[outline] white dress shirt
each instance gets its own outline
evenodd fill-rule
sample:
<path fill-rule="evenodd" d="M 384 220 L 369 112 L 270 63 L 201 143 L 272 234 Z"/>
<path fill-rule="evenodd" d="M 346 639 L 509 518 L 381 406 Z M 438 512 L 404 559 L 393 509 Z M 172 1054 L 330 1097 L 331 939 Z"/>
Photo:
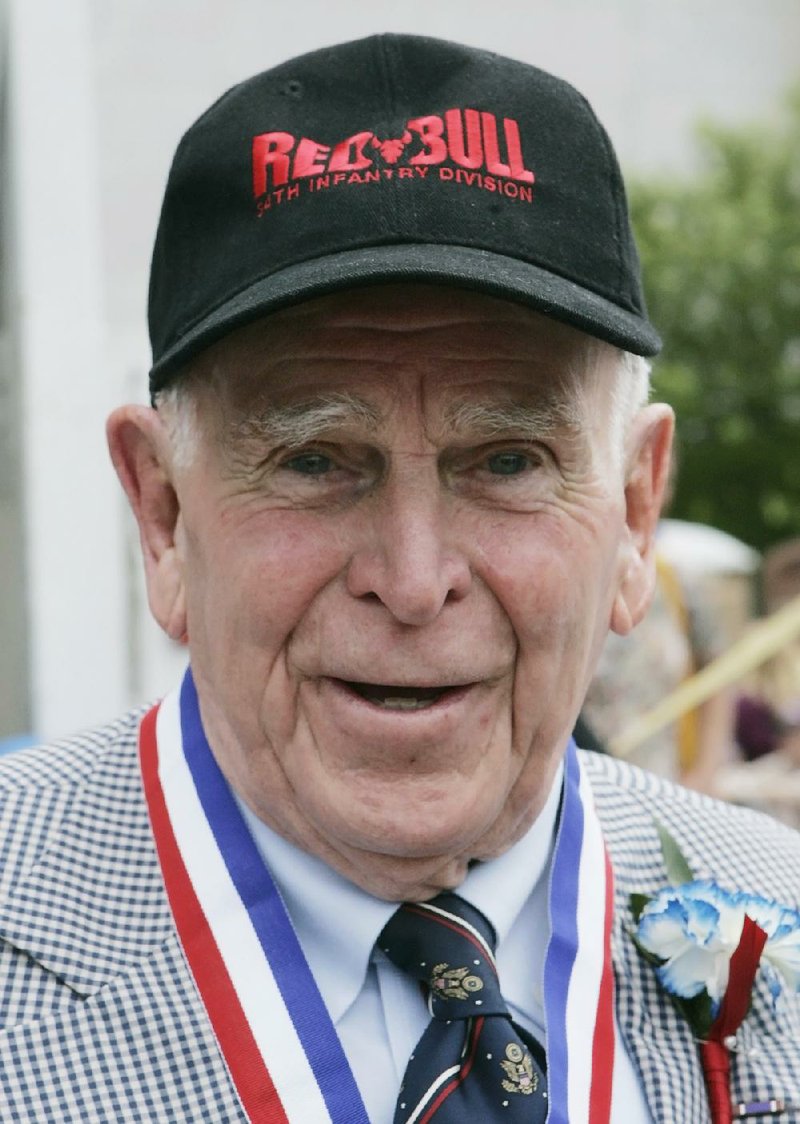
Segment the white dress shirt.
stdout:
<path fill-rule="evenodd" d="M 430 1018 L 419 987 L 375 948 L 376 938 L 397 907 L 361 890 L 318 859 L 298 849 L 263 824 L 240 802 L 245 819 L 280 891 L 300 943 L 343 1046 L 372 1124 L 391 1124 L 397 1096 L 406 1065 Z M 561 770 L 545 807 L 527 834 L 499 858 L 473 866 L 457 892 L 484 913 L 495 927 L 498 939 L 496 957 L 503 994 L 514 1019 L 546 1044 L 542 983 L 549 932 L 548 887 L 557 813 L 563 777 Z M 651 1124 L 636 1073 L 617 1034 L 611 1124 Z"/>

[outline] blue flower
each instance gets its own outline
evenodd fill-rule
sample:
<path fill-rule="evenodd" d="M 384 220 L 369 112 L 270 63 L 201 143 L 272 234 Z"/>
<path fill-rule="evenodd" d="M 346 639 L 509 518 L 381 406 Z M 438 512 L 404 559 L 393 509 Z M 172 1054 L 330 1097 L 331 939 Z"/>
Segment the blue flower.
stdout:
<path fill-rule="evenodd" d="M 668 992 L 683 999 L 690 999 L 705 991 L 716 1008 L 724 995 L 728 981 L 730 960 L 739 943 L 744 922 L 745 910 L 741 895 L 727 893 L 711 881 L 696 881 L 661 890 L 642 910 L 636 935 L 639 946 L 663 962 L 657 969 L 657 977 Z"/>
<path fill-rule="evenodd" d="M 727 892 L 711 880 L 695 880 L 680 886 L 664 888 L 645 905 L 640 915 L 636 938 L 639 946 L 662 962 L 656 970 L 659 980 L 668 992 L 682 999 L 690 999 L 705 992 L 710 997 L 714 1014 L 727 988 L 730 960 L 740 941 L 745 914 L 768 934 L 762 959 L 773 996 L 777 996 L 783 985 L 800 992 L 800 913 L 757 895 Z"/>
<path fill-rule="evenodd" d="M 734 1037 L 750 1005 L 741 989 L 751 986 L 759 966 L 775 1001 L 784 986 L 800 992 L 800 912 L 757 895 L 727 892 L 713 881 L 694 879 L 690 867 L 674 838 L 656 821 L 665 867 L 672 884 L 651 897 L 638 893 L 631 895 L 631 907 L 638 926 L 632 935 L 639 950 L 656 965 L 656 975 L 701 1044 L 701 1058 L 709 1089 L 713 1121 L 732 1119 L 730 1092 L 724 1093 L 729 1078 L 719 1077 L 728 1070 L 729 1037 Z M 723 1016 L 720 1012 L 729 984 L 731 959 L 742 944 L 742 955 L 738 965 L 737 994 Z M 748 925 L 744 943 L 745 922 L 748 918 L 761 932 Z"/>

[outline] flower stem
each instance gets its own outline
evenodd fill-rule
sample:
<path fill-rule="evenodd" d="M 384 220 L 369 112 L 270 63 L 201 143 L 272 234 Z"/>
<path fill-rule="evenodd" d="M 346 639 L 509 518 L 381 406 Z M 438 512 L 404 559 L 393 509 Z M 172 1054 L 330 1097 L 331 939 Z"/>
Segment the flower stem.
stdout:
<path fill-rule="evenodd" d="M 700 1045 L 702 1063 L 708 1094 L 712 1124 L 732 1124 L 732 1108 L 730 1092 L 730 1058 L 728 1049 L 719 1041 L 703 1041 Z"/>

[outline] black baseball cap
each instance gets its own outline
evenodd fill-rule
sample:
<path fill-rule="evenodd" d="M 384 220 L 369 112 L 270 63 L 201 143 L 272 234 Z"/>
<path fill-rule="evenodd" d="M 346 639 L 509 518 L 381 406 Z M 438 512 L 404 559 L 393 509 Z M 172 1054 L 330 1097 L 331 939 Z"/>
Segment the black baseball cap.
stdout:
<path fill-rule="evenodd" d="M 626 350 L 649 357 L 660 349 L 660 339 L 647 318 L 622 178 L 609 139 L 584 97 L 567 83 L 535 67 L 482 50 L 424 37 L 387 34 L 318 50 L 282 64 L 228 90 L 184 135 L 175 154 L 166 189 L 152 261 L 149 318 L 153 357 L 151 393 L 163 388 L 193 355 L 234 328 L 284 306 L 343 289 L 401 281 L 434 283 L 476 290 L 527 305 Z"/>

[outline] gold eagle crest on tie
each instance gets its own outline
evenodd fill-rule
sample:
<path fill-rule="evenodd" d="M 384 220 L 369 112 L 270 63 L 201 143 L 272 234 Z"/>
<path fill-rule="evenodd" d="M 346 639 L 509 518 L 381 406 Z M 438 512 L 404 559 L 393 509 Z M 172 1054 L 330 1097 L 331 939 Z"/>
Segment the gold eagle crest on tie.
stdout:
<path fill-rule="evenodd" d="M 451 968 L 446 962 L 435 965 L 431 974 L 430 988 L 441 997 L 449 999 L 468 999 L 472 993 L 480 991 L 484 986 L 483 982 L 478 976 L 471 974 L 467 967 Z"/>
<path fill-rule="evenodd" d="M 508 1092 L 528 1095 L 534 1093 L 538 1086 L 538 1076 L 534 1070 L 532 1059 L 530 1054 L 515 1043 L 510 1043 L 506 1049 L 506 1059 L 499 1063 L 508 1078 L 501 1081 L 502 1087 Z"/>

